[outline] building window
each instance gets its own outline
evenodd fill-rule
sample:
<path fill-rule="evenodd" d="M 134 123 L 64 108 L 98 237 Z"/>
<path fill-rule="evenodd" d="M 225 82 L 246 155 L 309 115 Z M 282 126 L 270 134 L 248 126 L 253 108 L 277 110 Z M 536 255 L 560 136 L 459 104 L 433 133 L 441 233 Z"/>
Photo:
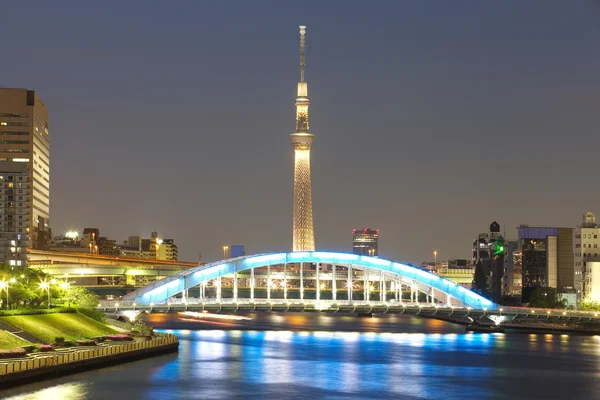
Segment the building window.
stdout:
<path fill-rule="evenodd" d="M 5 113 L 0 113 L 0 117 L 18 118 L 26 118 L 30 116 L 27 114 L 23 114 Z"/>
<path fill-rule="evenodd" d="M 2 121 L 1 123 L 0 121 L 0 126 L 29 126 L 29 123 L 27 122 L 10 122 Z"/>
<path fill-rule="evenodd" d="M 583 238 L 587 238 L 587 235 L 585 234 L 583 234 Z"/>

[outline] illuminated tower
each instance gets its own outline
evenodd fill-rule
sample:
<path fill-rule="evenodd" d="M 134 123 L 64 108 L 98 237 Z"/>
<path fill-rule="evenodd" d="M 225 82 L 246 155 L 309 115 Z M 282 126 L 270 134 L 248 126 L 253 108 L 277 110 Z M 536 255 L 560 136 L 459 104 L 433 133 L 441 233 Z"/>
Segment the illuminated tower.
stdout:
<path fill-rule="evenodd" d="M 310 152 L 314 136 L 309 130 L 308 110 L 310 102 L 307 91 L 307 84 L 304 80 L 305 60 L 305 26 L 300 26 L 300 55 L 301 77 L 298 87 L 296 102 L 296 131 L 291 136 L 295 154 L 294 175 L 294 190 L 293 251 L 315 251 L 314 239 L 311 187 L 310 156 Z"/>

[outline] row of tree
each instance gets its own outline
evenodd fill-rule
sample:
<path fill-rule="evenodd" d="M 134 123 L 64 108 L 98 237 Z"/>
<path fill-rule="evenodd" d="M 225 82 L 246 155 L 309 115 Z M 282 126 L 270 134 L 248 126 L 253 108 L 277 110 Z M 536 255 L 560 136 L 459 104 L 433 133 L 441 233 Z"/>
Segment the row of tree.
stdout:
<path fill-rule="evenodd" d="M 98 303 L 97 296 L 81 287 L 72 285 L 67 279 L 56 279 L 39 269 L 14 267 L 4 264 L 0 264 L 0 303 L 3 309 L 12 308 L 32 308 L 62 304 L 66 306 L 74 306 L 88 308 L 94 308 Z"/>

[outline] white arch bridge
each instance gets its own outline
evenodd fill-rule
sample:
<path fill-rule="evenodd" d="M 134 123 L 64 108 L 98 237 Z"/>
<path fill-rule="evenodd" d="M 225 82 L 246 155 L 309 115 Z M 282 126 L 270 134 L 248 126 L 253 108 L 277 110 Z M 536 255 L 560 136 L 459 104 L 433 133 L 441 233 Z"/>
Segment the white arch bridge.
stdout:
<path fill-rule="evenodd" d="M 449 308 L 455 307 L 486 311 L 500 310 L 499 305 L 449 280 L 408 265 L 379 258 L 343 253 L 314 251 L 316 252 L 303 252 L 263 254 L 234 258 L 196 267 L 171 276 L 125 295 L 119 302 L 101 302 L 100 309 L 163 309 L 167 307 L 199 304 L 231 310 L 231 305 L 236 305 L 235 310 L 264 310 L 266 305 L 286 304 L 288 310 L 304 310 L 334 306 L 340 308 L 375 305 L 410 306 L 425 306 Z"/>

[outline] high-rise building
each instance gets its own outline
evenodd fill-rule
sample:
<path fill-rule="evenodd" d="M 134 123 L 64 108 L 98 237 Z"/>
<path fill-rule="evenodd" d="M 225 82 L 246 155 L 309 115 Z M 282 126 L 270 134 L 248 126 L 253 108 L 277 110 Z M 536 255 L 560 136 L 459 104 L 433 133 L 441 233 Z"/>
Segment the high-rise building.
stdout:
<path fill-rule="evenodd" d="M 531 227 L 523 225 L 518 228 L 519 239 L 516 254 L 519 254 L 522 274 L 522 301 L 527 302 L 532 291 L 537 287 L 548 288 L 556 288 L 560 291 L 573 286 L 574 265 L 573 258 L 573 228 Z"/>
<path fill-rule="evenodd" d="M 159 242 L 158 260 L 178 260 L 178 248 L 175 243 L 173 239 L 166 239 L 160 240 L 159 238 L 158 244 Z"/>
<path fill-rule="evenodd" d="M 49 222 L 50 193 L 49 172 L 49 137 L 48 110 L 35 91 L 23 89 L 0 88 L 0 260 L 14 266 L 26 266 L 27 261 L 26 248 L 46 249 L 51 238 Z"/>
<path fill-rule="evenodd" d="M 583 216 L 583 222 L 573 230 L 573 253 L 574 259 L 573 286 L 577 294 L 578 301 L 586 298 L 590 296 L 589 278 L 587 275 L 587 264 L 590 262 L 596 262 L 600 261 L 599 253 L 600 235 L 600 229 L 596 223 L 595 215 L 591 212 L 586 212 Z"/>
<path fill-rule="evenodd" d="M 307 90 L 307 84 L 304 80 L 305 66 L 305 38 L 306 26 L 300 26 L 300 56 L 301 78 L 297 88 L 296 107 L 296 131 L 291 136 L 295 155 L 294 174 L 294 197 L 293 220 L 293 251 L 314 251 L 315 247 L 312 206 L 311 182 L 310 153 L 315 134 L 310 132 L 308 110 L 310 102 Z"/>
<path fill-rule="evenodd" d="M 378 256 L 378 248 L 379 230 L 374 230 L 369 228 L 359 229 L 360 230 L 354 229 L 353 232 L 353 253 L 359 255 Z"/>
<path fill-rule="evenodd" d="M 473 244 L 473 248 L 472 257 L 474 266 L 480 259 L 490 259 L 490 245 L 494 243 L 500 236 L 500 225 L 495 221 L 490 224 L 489 232 L 484 232 L 479 234 Z"/>
<path fill-rule="evenodd" d="M 516 257 L 518 249 L 518 242 L 513 240 L 504 242 L 504 275 L 502 279 L 502 296 L 521 296 L 522 276 L 521 266 L 519 263 L 520 257 L 520 253 L 518 253 L 518 258 Z"/>

